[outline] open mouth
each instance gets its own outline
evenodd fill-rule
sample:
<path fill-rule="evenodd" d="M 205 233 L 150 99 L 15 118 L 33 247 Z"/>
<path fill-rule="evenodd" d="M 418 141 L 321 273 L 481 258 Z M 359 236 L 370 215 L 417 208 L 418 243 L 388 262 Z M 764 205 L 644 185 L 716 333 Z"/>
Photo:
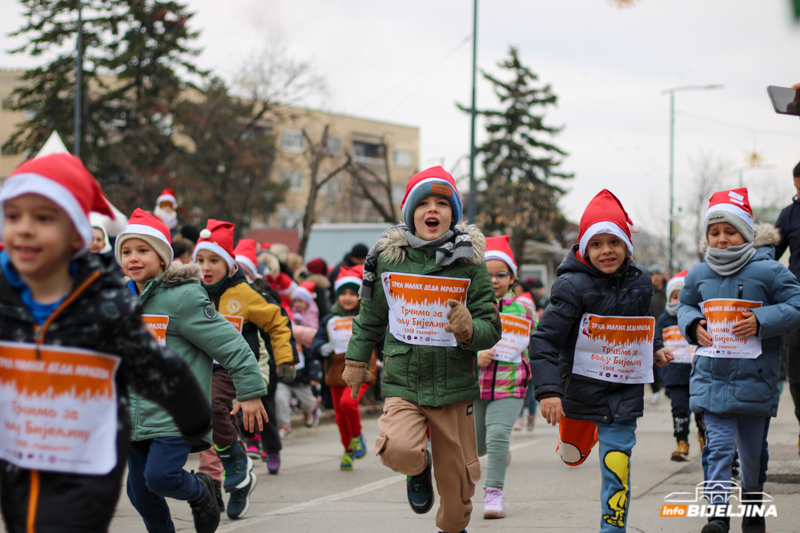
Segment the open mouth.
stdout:
<path fill-rule="evenodd" d="M 438 228 L 440 224 L 439 220 L 435 218 L 429 218 L 425 220 L 426 227 L 430 230 L 434 230 Z"/>
<path fill-rule="evenodd" d="M 612 266 L 616 260 L 615 256 L 614 258 L 609 258 L 601 259 L 600 262 L 603 266 Z"/>
<path fill-rule="evenodd" d="M 213 280 L 213 276 L 211 275 L 207 275 L 203 277 L 203 281 L 207 284 L 211 284 Z"/>
<path fill-rule="evenodd" d="M 144 270 L 144 268 L 140 266 L 135 266 L 133 267 L 129 267 L 130 278 L 140 273 Z"/>
<path fill-rule="evenodd" d="M 42 249 L 37 248 L 21 246 L 17 246 L 15 249 L 18 255 L 22 260 L 31 259 L 35 257 Z"/>

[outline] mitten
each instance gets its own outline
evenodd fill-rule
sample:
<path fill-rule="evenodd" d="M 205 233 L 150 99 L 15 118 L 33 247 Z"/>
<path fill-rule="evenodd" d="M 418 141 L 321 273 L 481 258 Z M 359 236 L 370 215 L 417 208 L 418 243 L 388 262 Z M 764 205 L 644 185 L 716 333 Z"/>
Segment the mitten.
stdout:
<path fill-rule="evenodd" d="M 367 370 L 367 365 L 363 362 L 346 359 L 345 362 L 345 368 L 343 372 L 342 377 L 345 382 L 351 389 L 351 398 L 357 399 L 359 391 L 362 385 L 370 380 L 372 376 Z"/>
<path fill-rule="evenodd" d="M 285 383 L 293 382 L 296 377 L 296 371 L 293 363 L 283 363 L 278 365 L 277 370 L 278 377 Z"/>
<path fill-rule="evenodd" d="M 448 312 L 447 317 L 449 324 L 445 325 L 445 331 L 453 333 L 457 341 L 467 344 L 472 339 L 473 331 L 472 316 L 468 309 L 456 300 L 451 299 L 447 301 L 451 308 Z"/>
<path fill-rule="evenodd" d="M 328 357 L 332 354 L 334 350 L 334 346 L 333 343 L 329 342 L 324 344 L 320 346 L 320 353 L 322 357 Z"/>

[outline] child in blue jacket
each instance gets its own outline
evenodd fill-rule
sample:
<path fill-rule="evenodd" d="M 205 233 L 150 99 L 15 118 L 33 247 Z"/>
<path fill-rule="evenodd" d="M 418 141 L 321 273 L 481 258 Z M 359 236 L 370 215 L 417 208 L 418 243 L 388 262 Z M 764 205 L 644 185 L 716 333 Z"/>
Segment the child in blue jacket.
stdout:
<path fill-rule="evenodd" d="M 800 327 L 800 285 L 793 274 L 774 259 L 774 246 L 779 240 L 778 232 L 769 224 L 754 225 L 746 188 L 714 193 L 706 212 L 704 225 L 708 246 L 704 262 L 697 265 L 687 274 L 685 286 L 681 292 L 678 317 L 680 329 L 687 340 L 699 346 L 694 360 L 690 385 L 690 405 L 693 412 L 703 414 L 706 427 L 707 465 L 705 469 L 705 491 L 714 490 L 707 498 L 714 511 L 702 533 L 724 533 L 729 531 L 730 520 L 728 504 L 734 454 L 738 447 L 741 464 L 742 503 L 748 507 L 747 514 L 758 514 L 767 468 L 767 436 L 770 418 L 777 415 L 780 336 Z M 743 532 L 764 532 L 764 516 L 744 516 L 742 527 Z M 726 323 L 731 324 L 727 333 L 723 333 Z M 721 302 L 707 302 L 718 299 L 728 300 Z"/>

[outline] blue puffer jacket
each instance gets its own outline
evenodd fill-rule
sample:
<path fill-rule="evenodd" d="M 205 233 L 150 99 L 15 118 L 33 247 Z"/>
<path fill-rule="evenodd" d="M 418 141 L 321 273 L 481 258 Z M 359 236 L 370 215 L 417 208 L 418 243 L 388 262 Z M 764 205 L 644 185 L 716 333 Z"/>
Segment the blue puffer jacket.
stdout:
<path fill-rule="evenodd" d="M 685 337 L 691 343 L 696 344 L 695 331 L 697 323 L 704 318 L 698 305 L 703 301 L 716 298 L 742 299 L 762 302 L 762 307 L 754 310 L 759 326 L 757 337 L 762 341 L 763 353 L 755 359 L 733 359 L 698 356 L 694 358 L 690 382 L 691 410 L 698 413 L 733 414 L 760 416 L 776 416 L 779 396 L 777 385 L 780 364 L 779 349 L 781 336 L 800 327 L 800 285 L 793 274 L 774 259 L 774 246 L 779 240 L 779 232 L 770 224 L 758 224 L 755 229 L 756 254 L 749 264 L 733 275 L 724 277 L 717 274 L 705 262 L 694 266 L 686 277 L 686 284 L 680 294 L 679 326 Z"/>

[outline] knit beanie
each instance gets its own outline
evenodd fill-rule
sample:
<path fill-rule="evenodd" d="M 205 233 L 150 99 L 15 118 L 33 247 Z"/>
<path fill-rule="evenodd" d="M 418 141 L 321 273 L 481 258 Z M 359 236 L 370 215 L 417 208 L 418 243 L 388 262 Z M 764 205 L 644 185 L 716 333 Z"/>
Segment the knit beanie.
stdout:
<path fill-rule="evenodd" d="M 485 261 L 493 259 L 503 261 L 509 268 L 515 277 L 517 273 L 517 265 L 509 244 L 510 236 L 506 235 L 495 237 L 486 237 L 486 246 L 484 256 Z"/>
<path fill-rule="evenodd" d="M 209 219 L 207 223 L 207 227 L 201 231 L 199 240 L 193 252 L 193 260 L 196 261 L 198 252 L 202 250 L 207 250 L 217 254 L 225 260 L 229 269 L 234 267 L 235 259 L 235 255 L 233 247 L 233 240 L 234 224 L 227 222 Z"/>
<path fill-rule="evenodd" d="M 351 289 L 358 293 L 362 284 L 363 272 L 363 266 L 357 265 L 354 267 L 341 267 L 337 278 L 334 284 L 335 293 L 337 298 L 341 295 L 342 291 L 346 289 Z"/>
<path fill-rule="evenodd" d="M 428 196 L 433 195 L 441 196 L 449 201 L 453 217 L 450 228 L 454 227 L 460 220 L 462 216 L 462 204 L 454 178 L 440 166 L 436 166 L 418 173 L 407 183 L 406 193 L 401 205 L 404 223 L 411 233 L 415 233 L 414 220 L 414 212 L 419 203 Z"/>
<path fill-rule="evenodd" d="M 361 243 L 356 243 L 352 248 L 349 254 L 351 258 L 356 259 L 364 259 L 368 256 L 369 248 L 365 244 Z"/>
<path fill-rule="evenodd" d="M 104 245 L 99 253 L 104 254 L 112 250 L 107 230 L 106 230 L 104 222 L 107 218 L 103 215 L 93 212 L 89 213 L 89 220 L 91 225 L 93 229 L 99 229 L 103 233 L 104 239 Z"/>
<path fill-rule="evenodd" d="M 798 164 L 794 167 L 793 172 L 793 177 L 795 177 L 800 178 L 800 162 L 798 162 Z"/>
<path fill-rule="evenodd" d="M 630 256 L 634 253 L 631 238 L 631 232 L 635 231 L 633 223 L 619 200 L 613 193 L 604 189 L 592 199 L 582 215 L 579 228 L 579 247 L 581 256 L 586 258 L 588 242 L 596 235 L 605 233 L 614 235 L 626 243 L 627 251 L 626 256 Z"/>
<path fill-rule="evenodd" d="M 739 231 L 747 242 L 753 242 L 754 234 L 754 223 L 752 210 L 749 203 L 747 188 L 739 188 L 726 191 L 715 192 L 710 199 L 709 207 L 706 211 L 704 221 L 704 236 L 708 236 L 709 227 L 714 224 L 725 222 L 730 224 Z"/>
<path fill-rule="evenodd" d="M 155 216 L 137 208 L 130 218 L 124 230 L 117 236 L 114 247 L 114 252 L 117 260 L 121 265 L 121 248 L 124 242 L 132 238 L 140 239 L 148 243 L 165 263 L 165 269 L 172 263 L 173 257 L 173 250 L 171 244 L 171 239 L 169 229 Z"/>
<path fill-rule="evenodd" d="M 309 261 L 306 266 L 307 269 L 310 274 L 316 274 L 324 276 L 328 275 L 327 274 L 327 265 L 324 259 L 318 257 Z"/>

